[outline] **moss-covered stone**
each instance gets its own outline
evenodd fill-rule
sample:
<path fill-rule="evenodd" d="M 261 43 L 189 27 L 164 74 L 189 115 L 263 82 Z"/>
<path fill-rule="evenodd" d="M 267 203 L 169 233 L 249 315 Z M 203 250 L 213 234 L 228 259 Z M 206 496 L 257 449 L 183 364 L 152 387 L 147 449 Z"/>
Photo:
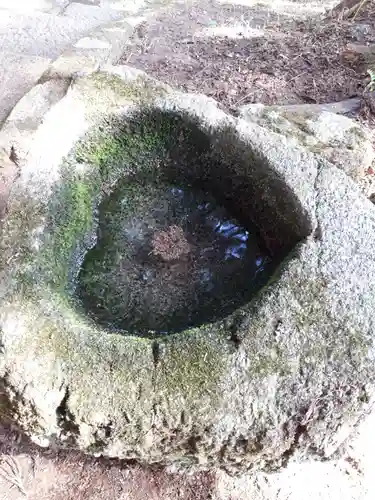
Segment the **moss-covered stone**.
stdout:
<path fill-rule="evenodd" d="M 268 129 L 226 115 L 209 99 L 158 89 L 145 99 L 143 89 L 159 85 L 144 78 L 141 83 L 126 72 L 122 79 L 107 74 L 77 79 L 61 104 L 50 111 L 41 130 L 63 134 L 61 123 L 69 113 L 82 133 L 72 145 L 70 153 L 51 165 L 54 182 L 46 178 L 47 169 L 40 155 L 40 136 L 10 198 L 7 218 L 1 228 L 0 277 L 0 376 L 14 416 L 36 442 L 47 441 L 92 452 L 151 463 L 201 463 L 233 469 L 278 467 L 300 452 L 324 456 L 339 446 L 340 427 L 354 423 L 374 395 L 373 349 L 375 280 L 373 257 L 375 222 L 374 210 L 347 177 L 287 137 L 283 140 Z M 235 216 L 245 225 L 253 220 L 274 252 L 288 257 L 254 299 L 216 321 L 163 338 L 149 339 L 110 332 L 82 310 L 74 297 L 77 275 L 86 252 L 96 241 L 98 206 L 124 180 L 135 178 L 154 182 L 168 178 L 211 187 L 214 194 L 236 211 Z"/>

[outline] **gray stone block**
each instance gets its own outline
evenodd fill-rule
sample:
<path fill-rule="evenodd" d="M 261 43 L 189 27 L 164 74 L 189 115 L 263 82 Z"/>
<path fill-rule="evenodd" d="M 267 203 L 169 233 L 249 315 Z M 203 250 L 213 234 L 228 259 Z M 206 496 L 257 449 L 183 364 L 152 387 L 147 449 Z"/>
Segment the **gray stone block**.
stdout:
<path fill-rule="evenodd" d="M 47 69 L 50 63 L 50 59 L 34 56 L 23 55 L 2 50 L 0 53 L 0 126 L 15 105 L 33 86 L 36 82 Z"/>
<path fill-rule="evenodd" d="M 99 6 L 92 4 L 80 3 L 74 2 L 69 4 L 65 10 L 63 16 L 76 21 L 80 22 L 84 19 L 96 26 L 120 19 L 122 15 L 121 11 L 117 11 L 112 9 L 107 5 L 103 6 Z"/>
<path fill-rule="evenodd" d="M 84 17 L 54 16 L 43 13 L 37 13 L 33 15 L 21 15 L 6 11 L 4 11 L 0 17 L 0 45 L 3 52 L 11 52 L 20 53 L 25 55 L 36 56 L 54 59 L 60 55 L 66 48 L 77 41 L 94 28 L 108 20 L 108 16 L 95 15 Z"/>

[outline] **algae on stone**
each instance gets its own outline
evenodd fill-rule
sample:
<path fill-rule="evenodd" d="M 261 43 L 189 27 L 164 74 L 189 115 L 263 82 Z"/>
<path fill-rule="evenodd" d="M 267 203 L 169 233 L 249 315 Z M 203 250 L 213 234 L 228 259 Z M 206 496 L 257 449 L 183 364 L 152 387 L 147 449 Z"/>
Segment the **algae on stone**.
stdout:
<path fill-rule="evenodd" d="M 82 135 L 59 165 L 59 175 L 51 190 L 44 158 L 37 149 L 29 166 L 37 181 L 28 187 L 25 170 L 10 199 L 8 216 L 1 230 L 0 376 L 18 422 L 37 442 L 50 442 L 90 452 L 153 463 L 216 466 L 232 470 L 278 468 L 299 454 L 324 458 L 340 447 L 341 430 L 356 423 L 374 394 L 373 350 L 375 278 L 373 259 L 375 212 L 345 175 L 289 137 L 281 137 L 266 128 L 224 114 L 211 99 L 160 89 L 144 100 L 129 88 L 140 83 L 129 77 L 125 70 L 123 80 L 100 74 L 77 79 L 61 103 L 47 115 L 43 128 L 62 135 L 60 118 L 65 111 L 81 124 Z M 74 283 L 85 251 L 93 245 L 97 227 L 97 207 L 113 191 L 120 179 L 136 175 L 150 182 L 167 175 L 171 178 L 208 184 L 236 208 L 240 218 L 254 219 L 285 260 L 255 298 L 221 320 L 156 340 L 110 333 L 82 311 L 73 300 Z"/>

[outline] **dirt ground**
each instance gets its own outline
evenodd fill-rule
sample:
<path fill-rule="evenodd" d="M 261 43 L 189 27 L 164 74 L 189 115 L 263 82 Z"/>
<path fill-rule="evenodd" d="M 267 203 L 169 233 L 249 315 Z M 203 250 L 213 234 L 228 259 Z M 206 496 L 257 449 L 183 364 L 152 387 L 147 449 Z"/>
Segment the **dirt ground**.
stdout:
<path fill-rule="evenodd" d="M 6 425 L 0 425 L 0 500 L 175 500 L 211 500 L 214 487 L 215 477 L 213 473 L 199 473 L 187 475 L 167 473 L 164 469 L 144 467 L 133 463 L 122 463 L 117 460 L 108 460 L 85 456 L 74 452 L 66 452 L 40 448 L 32 444 L 15 429 Z"/>
<path fill-rule="evenodd" d="M 321 103 L 333 102 L 361 95 L 369 81 L 368 66 L 375 63 L 375 3 L 371 1 L 360 9 L 355 17 L 345 18 L 339 14 L 324 19 L 320 16 L 302 20 L 255 6 L 231 5 L 205 0 L 201 2 L 186 2 L 172 9 L 167 8 L 151 21 L 142 25 L 129 43 L 121 62 L 132 65 L 175 87 L 188 91 L 204 93 L 216 99 L 226 108 L 234 112 L 238 106 L 249 103 L 278 104 Z M 350 44 L 373 46 L 372 62 L 350 50 Z"/>
<path fill-rule="evenodd" d="M 251 1 L 237 1 L 230 4 L 217 0 L 205 0 L 198 2 L 192 1 L 177 1 L 173 8 L 166 7 L 140 26 L 126 49 L 120 63 L 132 65 L 147 72 L 157 78 L 183 90 L 204 93 L 218 100 L 224 108 L 235 114 L 239 105 L 258 102 L 271 104 L 327 103 L 364 95 L 364 91 L 369 82 L 368 68 L 375 63 L 375 54 L 358 54 L 351 45 L 375 46 L 375 1 L 370 1 L 347 18 L 340 11 L 324 19 L 320 16 L 306 20 L 292 12 L 268 8 L 266 0 L 260 6 Z M 87 457 L 78 454 L 41 449 L 32 444 L 9 424 L 0 425 L 0 500 L 135 500 L 208 500 L 214 498 L 215 478 L 214 473 L 202 473 L 190 475 L 171 474 L 162 469 L 142 467 L 138 465 Z M 372 110 L 367 97 L 355 118 L 375 130 L 375 105 Z"/>
<path fill-rule="evenodd" d="M 184 91 L 203 93 L 217 100 L 226 111 L 236 115 L 240 106 L 253 103 L 270 105 L 334 103 L 357 97 L 361 98 L 361 106 L 348 114 L 369 130 L 375 143 L 375 83 L 370 91 L 370 75 L 368 71 L 372 69 L 375 81 L 375 0 L 345 0 L 333 8 L 325 2 L 326 12 L 317 14 L 311 11 L 312 2 L 296 2 L 264 0 L 258 4 L 255 0 L 189 0 L 175 3 L 173 8 L 166 7 L 140 26 L 128 44 L 120 63 L 133 65 L 160 80 Z M 363 192 L 375 203 L 375 164 L 359 181 Z"/>

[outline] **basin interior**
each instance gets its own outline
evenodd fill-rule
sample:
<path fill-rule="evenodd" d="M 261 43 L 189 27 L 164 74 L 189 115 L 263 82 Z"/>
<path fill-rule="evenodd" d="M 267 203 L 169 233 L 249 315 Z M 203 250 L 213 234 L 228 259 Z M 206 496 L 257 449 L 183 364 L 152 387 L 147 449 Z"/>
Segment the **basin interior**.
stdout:
<path fill-rule="evenodd" d="M 95 234 L 79 262 L 74 292 L 78 307 L 95 322 L 109 331 L 150 337 L 172 333 L 222 319 L 250 300 L 294 246 L 310 232 L 309 224 L 296 199 L 279 176 L 231 129 L 205 130 L 195 121 L 179 114 L 148 111 L 123 122 L 117 119 L 96 149 L 81 154 L 79 161 L 96 162 L 101 172 L 101 198 L 95 209 L 96 219 Z"/>
<path fill-rule="evenodd" d="M 259 283 L 259 279 L 271 263 L 271 256 L 253 227 L 244 227 L 208 192 L 193 187 L 172 185 L 167 183 L 144 185 L 124 180 L 100 208 L 99 231 L 96 245 L 87 253 L 79 275 L 78 293 L 88 312 L 105 326 L 145 335 L 149 331 L 169 333 L 216 319 L 228 313 L 250 296 Z"/>

